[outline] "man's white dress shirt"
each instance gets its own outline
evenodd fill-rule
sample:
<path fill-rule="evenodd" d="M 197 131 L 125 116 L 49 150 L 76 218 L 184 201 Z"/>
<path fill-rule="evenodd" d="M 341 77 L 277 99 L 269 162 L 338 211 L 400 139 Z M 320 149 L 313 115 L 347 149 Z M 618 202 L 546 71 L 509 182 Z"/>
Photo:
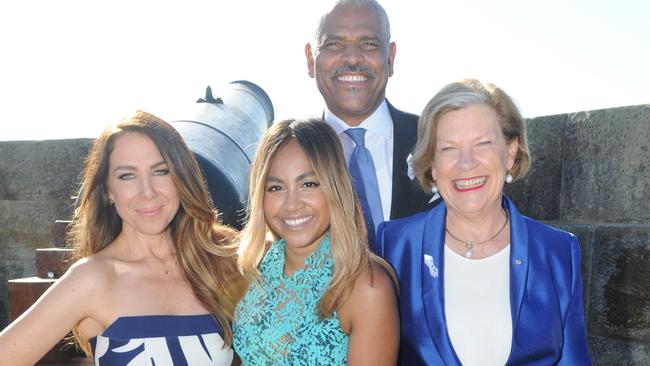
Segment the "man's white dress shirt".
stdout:
<path fill-rule="evenodd" d="M 367 130 L 365 137 L 365 143 L 366 147 L 371 153 L 375 167 L 380 194 L 384 221 L 390 220 L 390 215 L 392 199 L 393 141 L 393 125 L 386 101 L 385 99 L 376 110 L 370 116 L 357 126 L 351 126 L 332 113 L 329 109 L 325 108 L 324 119 L 337 133 L 342 144 L 348 166 L 351 153 L 355 146 L 355 142 L 344 132 L 349 128 L 359 127 Z"/>

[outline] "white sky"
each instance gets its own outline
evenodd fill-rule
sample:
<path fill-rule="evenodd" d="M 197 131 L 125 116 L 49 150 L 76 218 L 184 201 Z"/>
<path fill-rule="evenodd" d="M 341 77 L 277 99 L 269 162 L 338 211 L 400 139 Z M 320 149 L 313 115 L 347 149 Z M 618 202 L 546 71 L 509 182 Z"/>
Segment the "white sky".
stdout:
<path fill-rule="evenodd" d="M 327 2 L 301 0 L 175 1 L 9 0 L 0 2 L 0 140 L 30 140 L 95 137 L 107 126 L 137 107 L 169 120 L 182 119 L 210 84 L 216 92 L 232 80 L 246 79 L 262 87 L 271 97 L 277 118 L 321 115 L 323 103 L 312 79 L 308 78 L 303 45 L 311 39 L 317 20 Z M 650 103 L 650 0 L 466 0 L 444 1 L 382 0 L 391 20 L 392 38 L 398 44 L 394 76 L 389 80 L 387 96 L 397 108 L 419 114 L 428 100 L 445 84 L 468 76 L 494 82 L 515 98 L 526 117 Z"/>

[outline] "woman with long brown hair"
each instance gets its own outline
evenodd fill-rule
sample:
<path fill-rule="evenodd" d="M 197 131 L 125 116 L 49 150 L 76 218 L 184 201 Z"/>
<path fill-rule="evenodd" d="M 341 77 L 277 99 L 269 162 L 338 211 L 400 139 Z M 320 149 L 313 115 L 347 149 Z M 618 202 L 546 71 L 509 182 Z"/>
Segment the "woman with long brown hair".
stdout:
<path fill-rule="evenodd" d="M 77 261 L 32 307 L 0 334 L 0 351 L 4 364 L 21 365 L 34 363 L 73 328 L 76 340 L 87 352 L 92 351 L 96 365 L 157 364 L 230 365 L 234 354 L 230 348 L 232 333 L 230 323 L 241 283 L 235 260 L 236 248 L 231 242 L 234 232 L 219 223 L 197 162 L 177 131 L 166 122 L 150 114 L 138 111 L 103 132 L 93 145 L 85 163 L 80 204 L 75 215 L 70 239 Z"/>

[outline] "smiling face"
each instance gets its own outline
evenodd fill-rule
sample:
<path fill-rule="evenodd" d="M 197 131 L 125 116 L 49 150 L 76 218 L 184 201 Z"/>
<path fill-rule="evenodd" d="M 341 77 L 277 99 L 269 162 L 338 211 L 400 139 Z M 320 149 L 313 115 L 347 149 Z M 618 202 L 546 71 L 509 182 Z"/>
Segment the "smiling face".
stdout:
<path fill-rule="evenodd" d="M 386 44 L 388 40 L 381 40 L 382 29 L 380 21 L 375 11 L 369 7 L 337 6 L 326 18 L 322 28 L 322 34 L 314 51 L 308 43 L 305 50 L 310 76 L 316 79 L 317 86 L 324 99 L 329 110 L 350 125 L 357 125 L 373 113 L 383 100 L 388 77 L 393 74 L 393 63 L 396 48 L 394 43 Z"/>
<path fill-rule="evenodd" d="M 505 139 L 496 114 L 491 107 L 480 104 L 474 104 L 465 108 L 448 112 L 442 115 L 437 124 L 435 156 L 431 167 L 432 176 L 449 210 L 465 216 L 482 215 L 500 207 L 502 191 L 506 174 L 513 166 L 517 150 L 517 141 L 515 140 L 508 144 Z"/>
<path fill-rule="evenodd" d="M 270 165 L 265 182 L 265 191 L 263 203 L 263 210 L 268 224 L 272 231 L 286 242 L 286 249 L 304 257 L 313 252 L 318 246 L 330 225 L 329 209 L 324 192 L 321 190 L 320 183 L 307 156 L 302 147 L 293 139 L 277 152 Z"/>
<path fill-rule="evenodd" d="M 142 134 L 129 132 L 118 137 L 115 141 L 113 150 L 109 158 L 109 170 L 106 183 L 109 199 L 113 201 L 118 214 L 123 220 L 123 231 L 147 235 L 156 235 L 166 232 L 170 223 L 178 211 L 180 202 L 176 188 L 172 180 L 169 170 L 158 149 L 151 139 Z"/>

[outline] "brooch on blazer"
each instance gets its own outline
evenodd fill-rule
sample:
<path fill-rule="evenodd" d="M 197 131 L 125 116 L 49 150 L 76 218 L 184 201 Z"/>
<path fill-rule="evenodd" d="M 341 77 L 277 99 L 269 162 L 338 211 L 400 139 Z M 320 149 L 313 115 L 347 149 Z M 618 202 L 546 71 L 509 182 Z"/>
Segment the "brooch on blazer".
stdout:
<path fill-rule="evenodd" d="M 410 152 L 406 159 L 407 167 L 407 174 L 411 181 L 412 180 L 415 178 L 415 174 L 414 172 L 412 158 L 413 160 L 413 156 Z"/>
<path fill-rule="evenodd" d="M 413 181 L 415 177 L 415 175 L 412 161 L 413 157 L 412 153 L 410 153 L 407 157 L 406 161 L 407 163 L 407 174 L 409 178 Z M 429 204 L 435 201 L 441 197 L 437 190 L 437 189 L 432 191 L 433 195 L 431 198 L 428 202 Z"/>
<path fill-rule="evenodd" d="M 434 264 L 434 262 L 432 256 L 427 254 L 424 254 L 424 264 L 429 268 L 429 272 L 430 274 L 433 278 L 437 278 L 438 276 L 438 270 Z"/>

